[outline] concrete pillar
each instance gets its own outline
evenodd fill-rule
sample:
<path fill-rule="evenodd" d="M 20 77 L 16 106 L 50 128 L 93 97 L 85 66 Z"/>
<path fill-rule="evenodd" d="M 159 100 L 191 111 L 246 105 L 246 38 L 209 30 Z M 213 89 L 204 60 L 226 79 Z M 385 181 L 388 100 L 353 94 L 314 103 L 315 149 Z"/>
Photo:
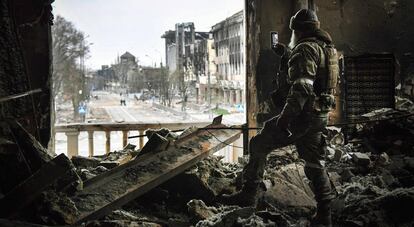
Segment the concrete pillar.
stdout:
<path fill-rule="evenodd" d="M 123 146 L 124 148 L 128 143 L 128 131 L 122 131 L 123 137 L 123 141 L 122 139 L 123 143 L 122 142 Z"/>
<path fill-rule="evenodd" d="M 78 149 L 78 137 L 80 133 L 79 131 L 74 131 L 72 132 L 67 132 L 65 133 L 67 137 L 67 156 L 70 158 L 79 154 Z"/>
<path fill-rule="evenodd" d="M 109 154 L 111 150 L 111 131 L 105 131 L 106 137 L 106 154 Z"/>
<path fill-rule="evenodd" d="M 88 137 L 89 153 L 89 157 L 95 156 L 94 155 L 94 131 L 88 131 Z"/>
<path fill-rule="evenodd" d="M 238 139 L 233 143 L 232 160 L 233 163 L 238 163 L 238 158 L 243 156 L 243 136 L 240 136 L 239 139 Z"/>
<path fill-rule="evenodd" d="M 141 150 L 144 146 L 144 139 L 143 134 L 144 136 L 144 131 L 140 130 L 139 133 L 139 135 L 142 137 L 139 137 L 139 146 Z"/>

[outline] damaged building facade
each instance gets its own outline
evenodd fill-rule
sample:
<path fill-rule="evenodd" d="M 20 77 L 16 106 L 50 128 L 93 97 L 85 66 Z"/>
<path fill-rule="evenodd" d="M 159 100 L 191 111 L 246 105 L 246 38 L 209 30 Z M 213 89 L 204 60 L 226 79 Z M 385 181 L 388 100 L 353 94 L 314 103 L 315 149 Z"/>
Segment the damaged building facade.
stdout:
<path fill-rule="evenodd" d="M 176 31 L 168 31 L 162 36 L 165 40 L 167 66 L 171 74 L 182 71 L 186 79 L 192 81 L 195 86 L 195 96 L 196 102 L 200 104 L 204 103 L 215 104 L 219 103 L 228 105 L 243 104 L 244 106 L 245 95 L 244 91 L 245 87 L 245 52 L 244 54 L 245 43 L 244 11 L 240 11 L 226 19 L 212 26 L 211 32 L 206 33 L 194 32 L 194 24 L 190 23 L 176 24 Z M 179 37 L 187 37 L 183 39 Z"/>
<path fill-rule="evenodd" d="M 190 22 L 188 23 L 177 23 L 175 26 L 175 30 L 166 31 L 164 35 L 162 36 L 165 40 L 166 65 L 169 71 L 170 76 L 174 78 L 175 83 L 174 84 L 177 90 L 181 90 L 180 92 L 186 93 L 190 97 L 196 97 L 197 93 L 196 85 L 199 80 L 199 76 L 204 73 L 206 64 L 203 57 L 198 56 L 203 56 L 204 52 L 195 52 L 198 51 L 204 51 L 204 48 L 200 48 L 202 42 L 210 37 L 208 32 L 199 32 L 195 31 L 194 23 Z"/>
<path fill-rule="evenodd" d="M 211 154 L 236 140 L 241 133 L 254 135 L 265 120 L 276 114 L 278 109 L 268 108 L 268 95 L 274 88 L 272 82 L 277 74 L 280 60 L 270 49 L 269 31 L 278 31 L 281 42 L 288 43 L 290 38 L 289 19 L 300 8 L 314 8 L 318 14 L 322 28 L 330 32 L 337 47 L 343 56 L 342 85 L 361 84 L 363 95 L 350 91 L 347 86 L 341 93 L 341 109 L 345 114 L 326 129 L 328 146 L 327 167 L 336 195 L 332 209 L 334 226 L 413 226 L 414 194 L 414 126 L 412 87 L 414 39 L 413 18 L 414 2 L 407 0 L 355 0 L 339 1 L 321 0 L 317 1 L 295 0 L 245 0 L 246 36 L 246 84 L 247 126 L 253 130 L 222 125 L 218 117 L 212 124 L 185 129 L 180 136 L 174 132 L 177 128 L 146 131 L 148 142 L 142 147 L 125 144 L 124 149 L 101 156 L 89 157 L 54 155 L 47 150 L 52 128 L 50 88 L 51 71 L 50 30 L 53 20 L 50 1 L 32 1 L 10 0 L 0 2 L 0 38 L 0 82 L 2 124 L 0 138 L 0 226 L 11 226 L 202 226 L 305 226 L 316 210 L 312 192 L 304 175 L 304 164 L 293 147 L 278 149 L 269 155 L 263 183 L 265 191 L 257 207 L 224 206 L 215 200 L 219 194 L 235 192 L 240 186 L 240 172 L 246 160 L 242 157 L 239 164 L 224 163 Z M 166 42 L 167 64 L 170 69 L 189 66 L 185 59 L 179 60 L 187 49 L 191 52 L 191 44 L 182 46 L 174 41 L 179 34 L 174 31 L 165 33 Z M 86 125 L 75 125 L 68 134 L 78 134 Z M 189 25 L 189 35 L 181 31 L 193 44 L 196 37 Z M 106 130 L 108 125 L 93 125 L 94 130 Z M 133 128 L 132 124 L 116 124 L 115 129 L 123 127 Z M 192 81 L 197 81 L 197 76 L 191 75 Z"/>
<path fill-rule="evenodd" d="M 241 11 L 213 26 L 211 31 L 213 35 L 215 52 L 216 56 L 215 61 L 217 71 L 216 72 L 217 82 L 213 89 L 220 102 L 231 104 L 240 104 L 244 103 L 245 97 L 244 93 L 245 83 L 244 84 L 245 78 L 245 41 L 244 12 Z"/>

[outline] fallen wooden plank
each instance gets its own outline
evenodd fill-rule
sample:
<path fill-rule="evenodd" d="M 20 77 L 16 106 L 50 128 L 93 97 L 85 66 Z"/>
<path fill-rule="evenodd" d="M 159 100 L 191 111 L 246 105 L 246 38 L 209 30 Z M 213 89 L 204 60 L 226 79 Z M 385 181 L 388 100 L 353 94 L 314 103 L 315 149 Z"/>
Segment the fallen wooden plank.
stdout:
<path fill-rule="evenodd" d="M 95 220 L 105 215 L 138 197 L 184 171 L 211 154 L 219 150 L 238 139 L 240 136 L 240 131 L 231 129 L 209 130 L 203 129 L 194 132 L 177 141 L 166 150 L 153 154 L 148 153 L 132 161 L 105 173 L 86 183 L 83 191 L 79 192 L 71 198 L 74 201 L 79 212 L 79 219 L 73 224 L 79 224 L 88 220 Z M 223 125 L 211 125 L 208 127 L 226 127 Z"/>
<path fill-rule="evenodd" d="M 45 164 L 36 172 L 31 176 L 23 182 L 10 191 L 5 197 L 0 200 L 0 217 L 12 217 L 16 215 L 20 211 L 35 200 L 44 190 L 62 176 L 73 168 L 74 168 L 72 164 L 68 158 L 63 154 L 61 154 Z"/>

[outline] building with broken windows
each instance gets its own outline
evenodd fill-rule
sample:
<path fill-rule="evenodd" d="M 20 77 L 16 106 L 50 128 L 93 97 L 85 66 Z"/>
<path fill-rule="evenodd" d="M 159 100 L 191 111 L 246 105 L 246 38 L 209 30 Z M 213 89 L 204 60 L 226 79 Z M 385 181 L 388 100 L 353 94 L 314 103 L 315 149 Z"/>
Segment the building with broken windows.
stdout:
<path fill-rule="evenodd" d="M 195 29 L 194 23 L 190 22 L 188 23 L 177 23 L 175 26 L 175 30 L 168 31 L 161 37 L 165 39 L 166 66 L 168 67 L 170 76 L 174 77 L 175 81 L 176 81 L 175 86 L 180 96 L 185 97 L 183 96 L 195 97 L 197 93 L 196 86 L 198 79 L 200 73 L 204 71 L 204 62 L 199 62 L 200 59 L 196 49 L 196 45 L 204 40 L 209 38 L 209 32 L 196 32 Z"/>
<path fill-rule="evenodd" d="M 168 31 L 161 37 L 165 39 L 166 62 L 170 75 L 177 74 L 183 74 L 184 80 L 189 82 L 195 88 L 192 93 L 197 103 L 205 103 L 240 104 L 244 104 L 245 71 L 244 43 L 245 36 L 244 25 L 244 15 L 242 10 L 228 18 L 214 25 L 210 33 L 202 32 L 195 32 L 193 23 L 188 23 L 176 24 L 176 31 Z"/>
<path fill-rule="evenodd" d="M 214 39 L 214 47 L 216 55 L 215 62 L 217 70 L 216 74 L 217 82 L 214 86 L 213 91 L 221 102 L 229 104 L 239 104 L 244 103 L 244 99 L 245 95 L 244 91 L 245 83 L 245 59 L 244 54 L 245 40 L 244 12 L 240 11 L 228 18 L 220 22 L 213 26 L 211 31 Z"/>
<path fill-rule="evenodd" d="M 218 102 L 218 94 L 213 90 L 217 83 L 216 74 L 216 66 L 215 62 L 216 56 L 214 48 L 214 39 L 212 38 L 212 34 L 210 34 L 209 38 L 200 40 L 196 42 L 195 49 L 195 55 L 196 61 L 195 61 L 198 65 L 198 78 L 196 87 L 197 91 L 197 103 L 202 104 L 206 103 L 210 105 Z"/>

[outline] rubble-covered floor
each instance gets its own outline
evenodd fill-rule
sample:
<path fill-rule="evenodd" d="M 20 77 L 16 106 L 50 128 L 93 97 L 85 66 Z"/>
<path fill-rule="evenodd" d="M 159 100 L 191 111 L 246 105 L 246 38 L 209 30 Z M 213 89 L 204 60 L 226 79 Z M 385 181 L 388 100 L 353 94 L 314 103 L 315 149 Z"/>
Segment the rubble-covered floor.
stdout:
<path fill-rule="evenodd" d="M 216 201 L 217 195 L 225 193 L 233 193 L 241 187 L 241 168 L 247 161 L 247 157 L 241 159 L 239 164 L 223 163 L 220 157 L 210 156 L 182 173 L 100 219 L 83 223 L 87 227 L 98 226 L 306 226 L 316 209 L 311 189 L 304 174 L 303 161 L 299 159 L 294 146 L 277 149 L 269 155 L 260 199 L 257 208 L 248 207 L 226 206 Z M 414 226 L 414 218 L 412 213 L 414 207 L 414 120 L 412 104 L 405 101 L 402 106 L 405 111 L 383 109 L 364 115 L 367 120 L 379 120 L 357 125 L 348 128 L 350 139 L 349 144 L 344 144 L 344 136 L 341 128 L 329 127 L 327 131 L 327 165 L 330 179 L 337 195 L 333 203 L 333 216 L 334 226 Z M 78 208 L 71 199 L 71 191 L 59 192 L 50 188 L 28 208 L 13 219 L 28 223 L 37 223 L 43 225 L 66 225 L 76 218 Z M 108 155 L 90 158 L 74 157 L 72 161 L 81 179 L 85 182 L 109 170 L 134 158 L 138 153 L 133 146 L 129 145 L 124 150 L 111 153 Z M 8 220 L 0 219 L 0 225 L 11 226 Z M 394 120 L 380 120 L 394 117 Z M 72 185 L 75 191 L 77 185 Z"/>

